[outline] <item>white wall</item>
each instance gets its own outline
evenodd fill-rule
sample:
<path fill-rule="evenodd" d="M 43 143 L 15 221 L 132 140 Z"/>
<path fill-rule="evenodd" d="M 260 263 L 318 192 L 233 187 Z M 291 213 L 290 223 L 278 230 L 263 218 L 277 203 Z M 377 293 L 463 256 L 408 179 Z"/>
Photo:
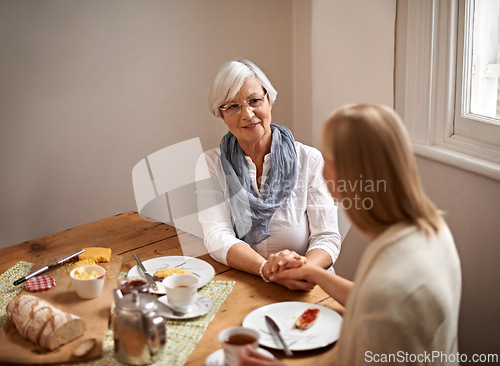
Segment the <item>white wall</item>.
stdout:
<path fill-rule="evenodd" d="M 319 0 L 313 2 L 312 41 L 312 65 L 313 85 L 312 89 L 313 111 L 313 135 L 317 145 L 322 124 L 334 109 L 346 103 L 379 103 L 393 106 L 394 39 L 396 0 L 357 0 L 353 1 L 333 0 Z"/>
<path fill-rule="evenodd" d="M 500 334 L 500 294 L 498 281 L 500 277 L 500 266 L 498 262 L 500 255 L 499 236 L 500 238 L 500 227 L 498 223 L 500 216 L 500 182 L 431 160 L 418 157 L 418 163 L 423 183 L 428 195 L 445 214 L 445 218 L 453 234 L 461 261 L 462 275 L 462 297 L 459 327 L 459 352 L 471 355 L 475 353 L 498 353 Z"/>
<path fill-rule="evenodd" d="M 249 2 L 226 0 L 159 0 L 155 1 L 87 0 L 26 0 L 6 1 L 0 0 L 0 248 L 39 237 L 122 212 L 136 209 L 131 182 L 131 170 L 135 163 L 152 152 L 177 142 L 199 136 L 205 150 L 217 146 L 226 129 L 222 121 L 211 116 L 207 107 L 208 87 L 217 69 L 223 62 L 236 57 L 247 57 L 259 65 L 270 78 L 280 94 L 272 111 L 275 122 L 293 127 L 292 104 L 292 3 L 287 0 L 258 0 Z"/>
<path fill-rule="evenodd" d="M 309 145 L 313 144 L 312 113 L 312 54 L 311 50 L 312 36 L 312 6 L 313 0 L 293 0 L 294 5 L 293 8 L 293 55 L 292 59 L 293 65 L 293 103 L 292 107 L 293 115 L 293 129 L 294 135 L 297 140 Z"/>
<path fill-rule="evenodd" d="M 377 103 L 393 106 L 393 89 L 396 0 L 380 0 L 376 1 L 366 0 L 347 1 L 337 0 L 318 0 L 313 2 L 312 13 L 312 123 L 311 127 L 316 147 L 323 123 L 335 108 L 345 104 L 358 102 Z M 340 257 L 336 263 L 336 272 L 343 276 L 352 279 L 356 270 L 359 259 L 369 241 L 352 226 L 343 243 Z"/>

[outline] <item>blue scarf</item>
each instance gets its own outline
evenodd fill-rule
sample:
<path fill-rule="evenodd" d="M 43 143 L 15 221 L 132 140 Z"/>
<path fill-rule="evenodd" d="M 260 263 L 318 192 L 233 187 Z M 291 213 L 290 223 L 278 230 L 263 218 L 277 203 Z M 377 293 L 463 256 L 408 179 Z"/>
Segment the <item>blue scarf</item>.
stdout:
<path fill-rule="evenodd" d="M 271 124 L 272 135 L 271 152 L 271 165 L 266 178 L 264 189 L 261 196 L 255 191 L 251 183 L 249 172 L 244 152 L 239 145 L 235 136 L 229 131 L 222 139 L 220 145 L 222 166 L 224 171 L 229 192 L 229 205 L 234 221 L 234 229 L 237 237 L 252 246 L 260 242 L 270 236 L 269 225 L 269 220 L 276 210 L 287 202 L 295 186 L 297 179 L 297 155 L 294 138 L 288 127 Z"/>

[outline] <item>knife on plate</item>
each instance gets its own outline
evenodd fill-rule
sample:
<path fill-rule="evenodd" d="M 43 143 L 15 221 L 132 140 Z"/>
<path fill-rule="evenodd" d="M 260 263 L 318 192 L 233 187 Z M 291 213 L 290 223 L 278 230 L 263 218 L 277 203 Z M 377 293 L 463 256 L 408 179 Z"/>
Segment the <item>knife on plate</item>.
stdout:
<path fill-rule="evenodd" d="M 19 279 L 12 283 L 16 286 L 22 283 L 23 283 L 29 279 L 38 275 L 46 271 L 50 268 L 63 263 L 64 262 L 84 252 L 84 250 L 83 249 L 68 255 L 45 266 L 31 273 L 26 276 Z"/>
<path fill-rule="evenodd" d="M 292 356 L 293 355 L 288 346 L 284 340 L 281 335 L 279 326 L 277 324 L 273 319 L 266 315 L 265 318 L 267 324 L 272 334 L 277 337 L 283 346 L 285 354 L 288 356 Z"/>
<path fill-rule="evenodd" d="M 139 268 L 143 274 L 143 275 L 149 284 L 153 289 L 153 290 L 158 291 L 158 288 L 156 282 L 153 277 L 147 270 L 144 266 L 142 262 L 135 253 L 133 255 L 137 263 Z"/>

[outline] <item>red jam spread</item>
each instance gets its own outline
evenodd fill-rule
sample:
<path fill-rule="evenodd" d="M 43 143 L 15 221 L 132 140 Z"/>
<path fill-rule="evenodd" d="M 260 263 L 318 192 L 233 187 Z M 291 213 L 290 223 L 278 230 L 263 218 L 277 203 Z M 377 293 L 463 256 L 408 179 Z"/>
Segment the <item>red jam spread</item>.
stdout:
<path fill-rule="evenodd" d="M 301 317 L 301 321 L 304 323 L 309 323 L 315 320 L 319 311 L 319 309 L 315 308 L 311 308 L 309 309 L 308 309 L 303 313 Z"/>
<path fill-rule="evenodd" d="M 140 279 L 134 279 L 130 280 L 127 280 L 120 283 L 119 288 L 121 291 L 123 295 L 125 295 L 131 292 L 133 291 L 131 290 L 136 290 L 140 293 L 148 293 L 149 291 L 149 287 L 148 283 L 144 280 Z"/>

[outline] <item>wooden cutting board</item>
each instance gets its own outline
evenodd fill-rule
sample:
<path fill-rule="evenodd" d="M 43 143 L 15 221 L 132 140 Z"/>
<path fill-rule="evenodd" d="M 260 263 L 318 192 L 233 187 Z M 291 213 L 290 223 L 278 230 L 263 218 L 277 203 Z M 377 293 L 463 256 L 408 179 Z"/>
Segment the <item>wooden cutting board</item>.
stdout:
<path fill-rule="evenodd" d="M 20 336 L 13 323 L 8 320 L 0 332 L 0 362 L 31 364 L 60 363 L 82 362 L 102 357 L 103 342 L 109 325 L 110 310 L 114 300 L 112 291 L 117 285 L 118 276 L 121 268 L 121 257 L 112 254 L 110 262 L 101 264 L 106 270 L 106 278 L 102 294 L 98 298 L 87 300 L 80 299 L 74 289 L 70 279 L 69 272 L 74 267 L 70 264 L 62 264 L 42 274 L 53 277 L 56 281 L 56 286 L 49 290 L 41 292 L 27 292 L 24 288 L 20 295 L 31 294 L 47 301 L 56 307 L 66 312 L 72 313 L 84 319 L 86 324 L 86 330 L 83 336 L 53 351 L 49 351 Z M 95 339 L 96 343 L 92 350 L 83 357 L 75 357 L 73 353 L 79 345 L 90 339 Z M 36 263 L 33 270 L 42 267 L 56 258 L 46 258 L 43 263 Z"/>

